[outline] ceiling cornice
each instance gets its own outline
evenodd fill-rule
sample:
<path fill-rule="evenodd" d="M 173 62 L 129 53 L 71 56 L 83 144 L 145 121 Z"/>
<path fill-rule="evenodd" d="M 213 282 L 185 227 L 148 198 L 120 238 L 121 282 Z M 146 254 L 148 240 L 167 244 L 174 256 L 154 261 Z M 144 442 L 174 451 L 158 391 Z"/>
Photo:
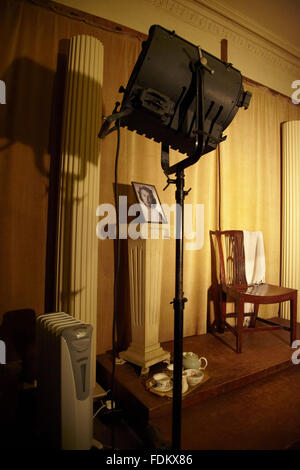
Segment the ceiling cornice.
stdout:
<path fill-rule="evenodd" d="M 188 0 L 188 2 L 197 6 L 204 7 L 209 10 L 232 22 L 237 24 L 238 26 L 242 26 L 243 28 L 282 49 L 288 52 L 296 57 L 300 59 L 300 49 L 294 45 L 275 34 L 248 17 L 244 15 L 235 9 L 229 6 L 225 6 L 217 0 Z"/>
<path fill-rule="evenodd" d="M 286 43 L 277 37 L 240 14 L 235 10 L 223 7 L 217 0 L 144 0 L 150 3 L 155 7 L 163 10 L 176 17 L 180 20 L 206 32 L 213 34 L 221 39 L 224 38 L 241 48 L 262 58 L 273 65 L 298 76 L 300 71 L 300 52 L 297 48 Z"/>

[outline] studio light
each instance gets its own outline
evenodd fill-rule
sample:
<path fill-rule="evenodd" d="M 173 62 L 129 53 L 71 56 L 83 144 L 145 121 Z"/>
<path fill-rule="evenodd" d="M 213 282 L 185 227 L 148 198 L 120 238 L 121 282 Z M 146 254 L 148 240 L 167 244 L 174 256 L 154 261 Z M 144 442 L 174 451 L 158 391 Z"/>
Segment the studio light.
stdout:
<path fill-rule="evenodd" d="M 176 184 L 176 201 L 178 210 L 176 212 L 176 261 L 174 309 L 174 363 L 173 386 L 172 449 L 180 449 L 181 440 L 182 358 L 183 332 L 183 314 L 184 306 L 187 301 L 183 294 L 183 268 L 184 200 L 188 192 L 184 190 L 184 169 L 198 161 L 201 156 L 215 149 L 219 143 L 225 139 L 223 133 L 233 119 L 240 107 L 248 108 L 252 94 L 243 89 L 241 73 L 230 64 L 222 61 L 200 48 L 181 38 L 174 33 L 154 24 L 150 29 L 148 39 L 143 43 L 142 50 L 133 69 L 126 88 L 119 88 L 124 94 L 122 103 L 117 103 L 113 114 L 106 117 L 99 133 L 100 139 L 117 128 L 122 126 L 161 143 L 161 162 L 162 168 L 167 177 L 168 184 Z M 181 160 L 170 166 L 169 153 L 170 148 L 178 151 L 184 155 Z M 176 179 L 169 178 L 170 174 L 176 174 Z M 115 120 L 117 125 L 111 127 Z"/>
<path fill-rule="evenodd" d="M 121 87 L 124 96 L 119 113 L 114 114 L 107 119 L 103 131 L 107 130 L 109 124 L 118 117 L 120 125 L 172 148 L 186 155 L 185 162 L 179 167 L 186 167 L 194 163 L 197 158 L 215 149 L 224 138 L 222 134 L 231 122 L 240 107 L 247 108 L 250 102 L 251 94 L 243 89 L 241 73 L 230 64 L 224 62 L 198 47 L 157 25 L 150 27 L 148 39 L 143 43 L 141 52 L 134 67 L 126 88 Z"/>

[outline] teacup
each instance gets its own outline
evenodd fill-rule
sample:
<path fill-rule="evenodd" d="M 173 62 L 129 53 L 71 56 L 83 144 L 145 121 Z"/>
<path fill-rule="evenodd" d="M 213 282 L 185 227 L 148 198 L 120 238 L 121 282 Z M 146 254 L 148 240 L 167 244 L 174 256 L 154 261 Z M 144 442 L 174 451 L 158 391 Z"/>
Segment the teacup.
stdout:
<path fill-rule="evenodd" d="M 169 389 L 171 386 L 171 381 L 170 377 L 167 374 L 163 373 L 158 373 L 153 375 L 155 389 L 163 391 Z"/>
<path fill-rule="evenodd" d="M 204 357 L 200 357 L 196 354 L 192 352 L 184 352 L 183 355 L 183 365 L 185 369 L 198 369 L 205 370 L 208 364 L 208 360 Z"/>

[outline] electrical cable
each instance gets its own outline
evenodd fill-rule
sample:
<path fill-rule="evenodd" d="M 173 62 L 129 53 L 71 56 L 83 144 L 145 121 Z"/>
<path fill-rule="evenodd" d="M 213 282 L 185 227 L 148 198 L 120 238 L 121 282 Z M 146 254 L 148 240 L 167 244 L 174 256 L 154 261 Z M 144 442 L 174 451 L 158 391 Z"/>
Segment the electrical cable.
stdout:
<path fill-rule="evenodd" d="M 93 420 L 102 409 L 106 408 L 106 403 L 104 404 L 102 404 L 94 414 L 93 417 Z"/>
<path fill-rule="evenodd" d="M 116 331 L 117 309 L 117 304 L 118 280 L 120 264 L 120 249 L 119 226 L 119 206 L 118 183 L 118 163 L 119 159 L 120 139 L 120 122 L 119 120 L 116 121 L 117 139 L 117 143 L 115 159 L 115 167 L 114 171 L 115 175 L 114 191 L 115 195 L 116 219 L 116 242 L 115 258 L 114 281 L 114 305 L 113 316 L 112 339 L 112 344 L 113 360 L 111 382 L 111 392 L 112 412 L 112 416 L 115 409 L 114 393 L 115 381 L 115 369 L 117 352 L 116 347 L 116 342 L 115 337 Z M 111 438 L 112 442 L 112 449 L 114 449 L 115 434 L 114 423 L 114 419 L 112 419 L 112 434 Z"/>

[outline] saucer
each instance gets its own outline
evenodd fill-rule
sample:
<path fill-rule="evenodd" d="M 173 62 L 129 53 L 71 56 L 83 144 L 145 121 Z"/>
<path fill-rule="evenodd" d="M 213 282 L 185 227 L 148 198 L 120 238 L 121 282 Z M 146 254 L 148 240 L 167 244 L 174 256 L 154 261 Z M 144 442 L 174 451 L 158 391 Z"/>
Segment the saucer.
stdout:
<path fill-rule="evenodd" d="M 162 393 L 170 391 L 173 389 L 173 384 L 168 385 L 170 386 L 164 387 L 158 386 L 155 384 L 151 386 L 152 389 L 158 392 L 162 392 Z"/>

